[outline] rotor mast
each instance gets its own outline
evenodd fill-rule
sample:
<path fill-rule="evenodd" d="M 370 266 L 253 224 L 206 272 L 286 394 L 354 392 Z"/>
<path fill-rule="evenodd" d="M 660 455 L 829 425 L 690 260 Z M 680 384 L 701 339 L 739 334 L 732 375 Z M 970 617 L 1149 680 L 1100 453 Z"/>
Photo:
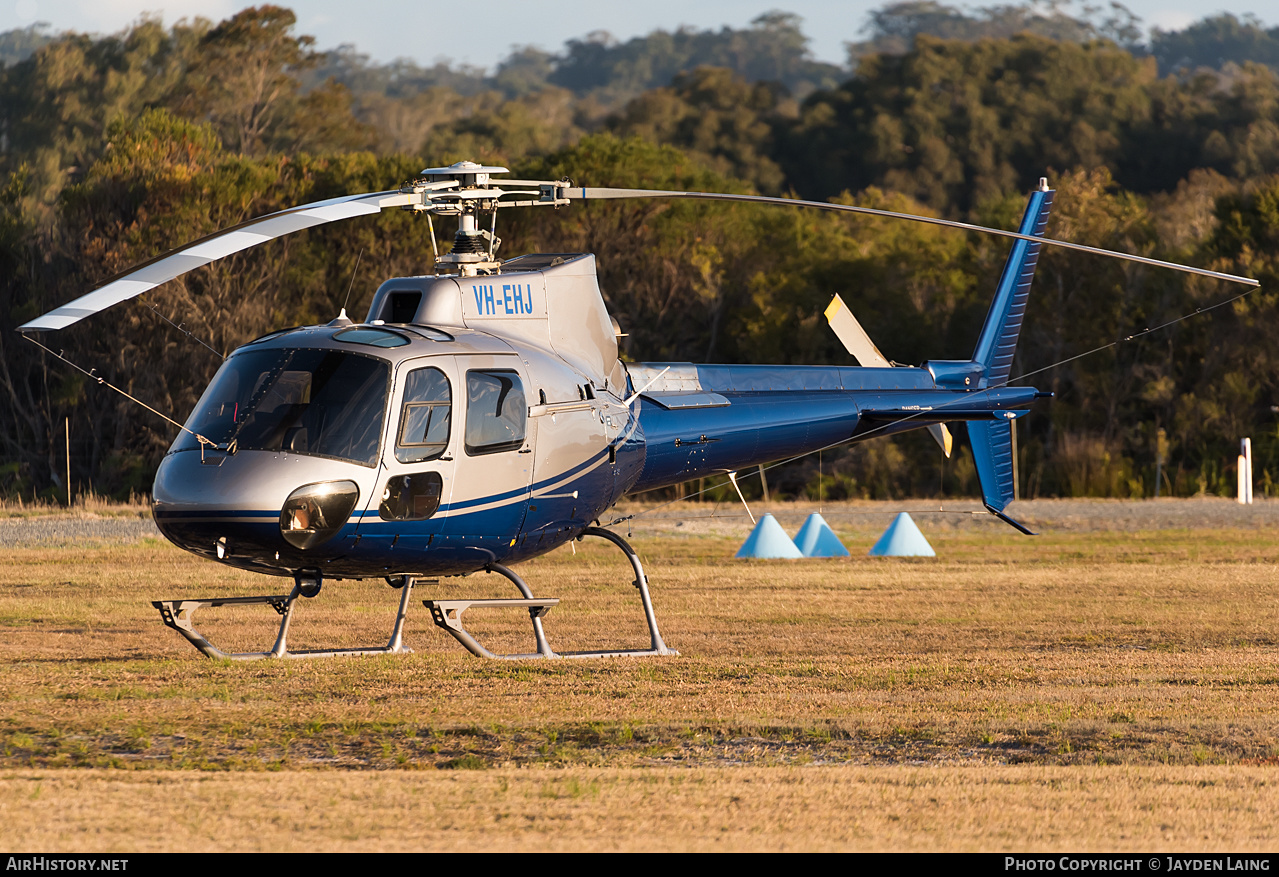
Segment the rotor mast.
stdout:
<path fill-rule="evenodd" d="M 502 240 L 496 236 L 496 215 L 499 207 L 565 206 L 571 203 L 565 192 L 569 181 L 492 180 L 492 175 L 510 173 L 506 167 L 482 165 L 465 160 L 446 167 L 423 169 L 418 178 L 405 185 L 400 191 L 411 199 L 402 208 L 442 216 L 457 216 L 457 223 L 451 252 L 435 257 L 436 270 L 455 271 L 462 276 L 499 273 L 501 262 L 496 255 Z M 511 196 L 526 196 L 525 200 L 501 200 Z M 489 219 L 489 228 L 483 228 L 485 218 Z"/>
<path fill-rule="evenodd" d="M 420 184 L 452 184 L 435 199 L 429 199 L 405 208 L 438 215 L 458 217 L 451 252 L 434 257 L 437 273 L 444 267 L 450 267 L 463 277 L 495 272 L 500 264 L 496 255 L 501 242 L 495 235 L 496 202 L 504 192 L 491 188 L 491 174 L 510 172 L 506 167 L 480 165 L 471 161 L 460 161 L 450 166 L 424 169 L 411 188 L 417 190 Z M 481 228 L 479 220 L 481 213 L 493 213 L 490 229 Z"/>

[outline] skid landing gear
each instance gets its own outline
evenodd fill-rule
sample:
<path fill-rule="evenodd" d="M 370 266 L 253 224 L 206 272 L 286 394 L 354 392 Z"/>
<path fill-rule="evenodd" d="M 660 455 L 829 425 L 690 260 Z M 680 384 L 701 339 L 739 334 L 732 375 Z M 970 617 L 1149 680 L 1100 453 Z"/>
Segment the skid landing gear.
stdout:
<path fill-rule="evenodd" d="M 295 576 L 295 585 L 289 594 L 212 599 L 155 601 L 151 604 L 159 610 L 165 625 L 177 631 L 207 657 L 237 660 L 254 660 L 266 658 L 306 658 L 409 653 L 413 651 L 403 644 L 402 633 L 414 582 L 411 576 L 402 576 L 400 603 L 390 640 L 386 646 L 348 649 L 288 651 L 287 638 L 295 604 L 299 596 L 310 598 L 318 595 L 323 581 L 318 573 L 302 573 Z M 203 608 L 252 604 L 268 604 L 282 617 L 275 645 L 270 651 L 237 653 L 225 652 L 215 646 L 193 626 L 192 618 L 196 610 Z"/>
<path fill-rule="evenodd" d="M 493 563 L 486 566 L 486 572 L 496 573 L 510 580 L 524 596 L 520 599 L 427 600 L 423 603 L 431 612 L 434 623 L 451 635 L 476 656 L 495 659 L 616 657 L 631 656 L 676 655 L 680 653 L 667 647 L 659 632 L 647 585 L 647 579 L 637 554 L 623 538 L 608 530 L 593 527 L 584 529 L 578 537 L 595 536 L 611 542 L 620 548 L 627 557 L 635 574 L 634 586 L 639 589 L 651 639 L 651 647 L 647 649 L 577 652 L 554 652 L 548 643 L 542 625 L 542 618 L 561 601 L 557 598 L 534 598 L 530 588 L 516 573 L 501 564 Z M 483 646 L 462 625 L 461 616 L 468 609 L 475 607 L 500 608 L 527 608 L 532 623 L 537 652 L 503 655 L 493 653 Z"/>

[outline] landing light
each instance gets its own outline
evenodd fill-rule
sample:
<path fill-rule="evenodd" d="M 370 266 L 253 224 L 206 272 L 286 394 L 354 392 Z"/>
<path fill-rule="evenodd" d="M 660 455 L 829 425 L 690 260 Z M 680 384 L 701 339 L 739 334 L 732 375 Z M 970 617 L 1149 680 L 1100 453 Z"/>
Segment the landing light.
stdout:
<path fill-rule="evenodd" d="M 294 491 L 285 502 L 280 515 L 279 524 L 283 537 L 294 547 L 305 550 L 325 542 L 337 533 L 347 521 L 358 499 L 359 491 L 357 485 L 349 480 L 305 485 Z"/>

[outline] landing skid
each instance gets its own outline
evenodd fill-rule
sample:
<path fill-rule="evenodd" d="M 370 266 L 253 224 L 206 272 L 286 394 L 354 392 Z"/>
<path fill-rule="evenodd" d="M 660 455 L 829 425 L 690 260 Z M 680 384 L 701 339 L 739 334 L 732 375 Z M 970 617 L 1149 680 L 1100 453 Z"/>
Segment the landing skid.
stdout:
<path fill-rule="evenodd" d="M 178 632 L 207 657 L 234 660 L 255 660 L 269 658 L 310 658 L 411 653 L 403 641 L 403 628 L 414 584 L 411 575 L 388 581 L 402 589 L 396 620 L 387 646 L 341 649 L 288 650 L 287 640 L 295 606 L 299 597 L 315 597 L 322 587 L 318 573 L 298 574 L 293 588 L 289 594 L 190 600 L 152 601 L 165 625 Z M 542 626 L 542 618 L 561 601 L 557 598 L 535 598 L 530 588 L 517 573 L 498 563 L 488 564 L 486 572 L 497 573 L 512 582 L 523 595 L 520 599 L 425 600 L 424 605 L 431 611 L 434 622 L 477 656 L 496 659 L 569 658 L 675 655 L 680 653 L 667 647 L 659 632 L 644 572 L 638 556 L 626 541 L 611 531 L 593 527 L 583 530 L 577 538 L 593 536 L 605 539 L 619 547 L 628 558 L 635 576 L 633 584 L 639 591 L 651 639 L 651 648 L 576 652 L 556 652 L 550 647 Z M 282 617 L 274 646 L 268 652 L 225 652 L 214 645 L 194 627 L 193 616 L 200 608 L 268 604 Z M 536 652 L 504 655 L 492 653 L 462 626 L 461 615 L 473 607 L 528 609 L 533 628 Z"/>
<path fill-rule="evenodd" d="M 620 548 L 630 561 L 635 577 L 633 584 L 639 590 L 651 638 L 651 648 L 642 649 L 580 652 L 555 652 L 548 643 L 542 625 L 542 618 L 561 601 L 557 598 L 534 598 L 531 590 L 521 577 L 507 567 L 494 563 L 488 565 L 485 571 L 498 574 L 512 581 L 524 597 L 519 599 L 425 600 L 424 605 L 431 611 L 434 622 L 456 639 L 473 654 L 480 657 L 511 660 L 533 658 L 581 658 L 672 655 L 680 654 L 666 646 L 659 632 L 644 572 L 638 556 L 627 542 L 615 533 L 604 529 L 592 527 L 584 529 L 578 537 L 593 536 L 606 539 Z M 535 634 L 536 652 L 504 655 L 491 652 L 462 626 L 461 617 L 466 610 L 475 607 L 500 608 L 527 608 Z"/>
<path fill-rule="evenodd" d="M 387 646 L 346 649 L 290 651 L 287 646 L 287 639 L 295 604 L 299 596 L 312 597 L 318 594 L 320 587 L 318 580 L 308 582 L 298 578 L 290 594 L 224 598 L 204 600 L 181 600 L 153 601 L 152 605 L 159 610 L 164 624 L 178 632 L 208 657 L 235 660 L 255 660 L 267 658 L 310 658 L 409 653 L 413 651 L 403 644 L 402 632 L 414 582 L 412 577 L 404 576 L 399 586 L 402 590 L 397 617 Z M 215 646 L 193 626 L 194 612 L 201 608 L 253 604 L 268 604 L 282 617 L 279 630 L 273 649 L 263 652 L 225 652 Z"/>

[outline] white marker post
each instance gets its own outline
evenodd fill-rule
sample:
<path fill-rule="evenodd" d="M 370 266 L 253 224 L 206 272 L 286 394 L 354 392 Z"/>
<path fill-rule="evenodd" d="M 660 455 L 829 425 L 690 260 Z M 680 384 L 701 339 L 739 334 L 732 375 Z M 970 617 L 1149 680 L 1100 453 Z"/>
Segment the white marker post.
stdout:
<path fill-rule="evenodd" d="M 1242 438 L 1241 443 L 1241 452 L 1238 458 L 1238 503 L 1243 504 L 1253 504 L 1253 482 L 1252 471 L 1251 442 L 1250 438 Z"/>
<path fill-rule="evenodd" d="M 1247 463 L 1247 504 L 1253 504 L 1253 487 L 1254 483 L 1253 464 L 1251 449 L 1251 439 L 1249 437 L 1242 440 L 1242 445 Z"/>

